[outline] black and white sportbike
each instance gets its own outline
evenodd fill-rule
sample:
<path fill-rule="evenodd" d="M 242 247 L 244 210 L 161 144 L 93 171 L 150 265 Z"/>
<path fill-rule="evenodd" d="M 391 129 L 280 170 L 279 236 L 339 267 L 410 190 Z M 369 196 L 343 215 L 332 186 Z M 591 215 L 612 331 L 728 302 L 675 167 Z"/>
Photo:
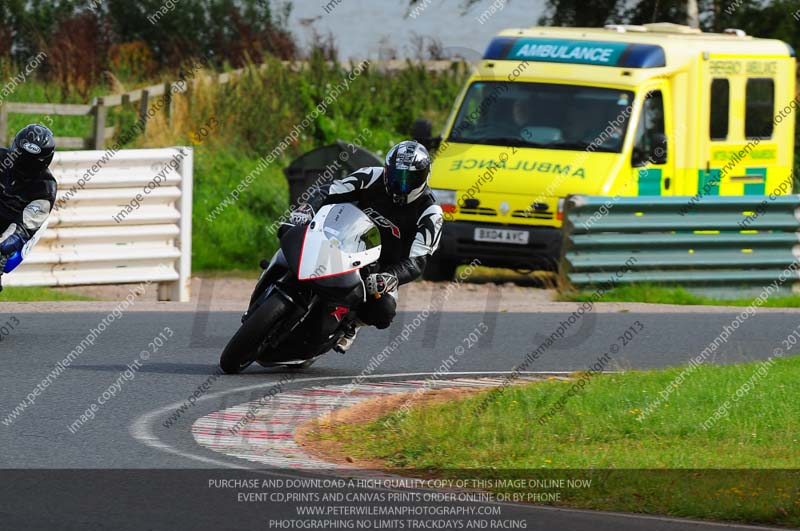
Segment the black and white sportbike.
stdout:
<path fill-rule="evenodd" d="M 309 223 L 292 227 L 281 238 L 280 247 L 262 273 L 251 297 L 249 308 L 242 318 L 242 325 L 226 346 L 221 356 L 220 365 L 224 372 L 231 374 L 238 373 L 254 362 L 267 366 L 308 367 L 320 356 L 331 349 L 355 320 L 357 307 L 365 301 L 367 294 L 361 270 L 377 263 L 381 253 L 380 232 L 370 217 L 352 203 L 323 206 Z"/>

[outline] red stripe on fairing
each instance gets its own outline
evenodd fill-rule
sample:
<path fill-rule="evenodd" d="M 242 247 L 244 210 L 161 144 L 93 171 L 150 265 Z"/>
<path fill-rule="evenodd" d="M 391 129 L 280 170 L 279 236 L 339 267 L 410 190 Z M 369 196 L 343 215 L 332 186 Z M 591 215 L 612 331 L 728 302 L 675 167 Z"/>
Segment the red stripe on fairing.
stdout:
<path fill-rule="evenodd" d="M 301 245 L 300 257 L 299 258 L 297 275 L 299 280 L 300 274 L 300 272 L 302 268 L 302 263 L 304 251 L 305 243 L 307 235 L 310 225 L 307 225 L 304 234 L 303 241 Z"/>
<path fill-rule="evenodd" d="M 299 259 L 297 276 L 300 281 L 312 280 L 316 280 L 345 275 L 359 270 L 359 268 L 355 268 L 344 272 L 331 274 L 327 275 L 302 278 L 300 276 L 300 272 L 302 269 L 302 262 L 305 242 L 310 225 L 308 225 L 304 234 L 303 242 L 301 246 L 300 258 Z"/>
<path fill-rule="evenodd" d="M 339 273 L 337 273 L 326 275 L 318 276 L 303 278 L 298 279 L 302 281 L 311 280 L 316 280 L 328 278 L 332 277 L 345 275 L 359 270 L 359 268 L 355 268 L 350 270 Z"/>

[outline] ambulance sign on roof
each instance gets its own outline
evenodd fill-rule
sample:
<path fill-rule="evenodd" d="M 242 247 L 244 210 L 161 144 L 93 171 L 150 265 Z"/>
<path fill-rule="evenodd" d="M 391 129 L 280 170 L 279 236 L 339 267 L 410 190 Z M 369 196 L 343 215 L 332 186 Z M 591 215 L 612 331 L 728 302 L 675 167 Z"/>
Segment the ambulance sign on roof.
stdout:
<path fill-rule="evenodd" d="M 498 36 L 491 41 L 484 55 L 485 60 L 505 60 L 551 62 L 593 65 L 611 67 L 642 68 L 656 68 L 666 66 L 666 59 L 663 47 L 653 44 L 593 41 L 572 39 L 549 39 L 522 37 Z"/>
<path fill-rule="evenodd" d="M 624 43 L 580 41 L 545 39 L 519 39 L 509 53 L 508 59 L 532 60 L 536 61 L 587 64 L 595 65 L 616 66 L 628 45 Z"/>

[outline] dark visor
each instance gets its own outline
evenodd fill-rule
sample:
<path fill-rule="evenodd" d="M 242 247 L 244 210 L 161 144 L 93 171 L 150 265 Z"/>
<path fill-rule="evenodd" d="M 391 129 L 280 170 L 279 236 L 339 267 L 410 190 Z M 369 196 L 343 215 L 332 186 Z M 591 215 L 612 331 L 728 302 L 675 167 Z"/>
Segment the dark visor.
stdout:
<path fill-rule="evenodd" d="M 396 193 L 408 193 L 420 185 L 420 179 L 424 174 L 424 170 L 415 170 L 405 169 L 387 168 L 389 189 Z"/>

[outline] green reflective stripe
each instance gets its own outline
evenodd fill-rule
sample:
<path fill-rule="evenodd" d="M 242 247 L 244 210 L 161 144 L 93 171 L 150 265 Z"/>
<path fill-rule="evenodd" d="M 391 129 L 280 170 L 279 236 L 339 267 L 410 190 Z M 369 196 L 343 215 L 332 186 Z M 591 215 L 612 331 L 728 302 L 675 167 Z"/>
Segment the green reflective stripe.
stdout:
<path fill-rule="evenodd" d="M 713 169 L 707 173 L 703 168 L 698 171 L 698 193 L 702 196 L 719 196 L 720 174 L 720 169 Z"/>
<path fill-rule="evenodd" d="M 648 168 L 638 170 L 638 176 L 639 196 L 660 196 L 661 192 L 662 170 L 657 168 Z"/>
<path fill-rule="evenodd" d="M 758 175 L 763 176 L 763 182 L 759 183 L 749 183 L 744 185 L 744 195 L 764 195 L 766 186 L 767 168 L 746 168 L 746 175 Z"/>

